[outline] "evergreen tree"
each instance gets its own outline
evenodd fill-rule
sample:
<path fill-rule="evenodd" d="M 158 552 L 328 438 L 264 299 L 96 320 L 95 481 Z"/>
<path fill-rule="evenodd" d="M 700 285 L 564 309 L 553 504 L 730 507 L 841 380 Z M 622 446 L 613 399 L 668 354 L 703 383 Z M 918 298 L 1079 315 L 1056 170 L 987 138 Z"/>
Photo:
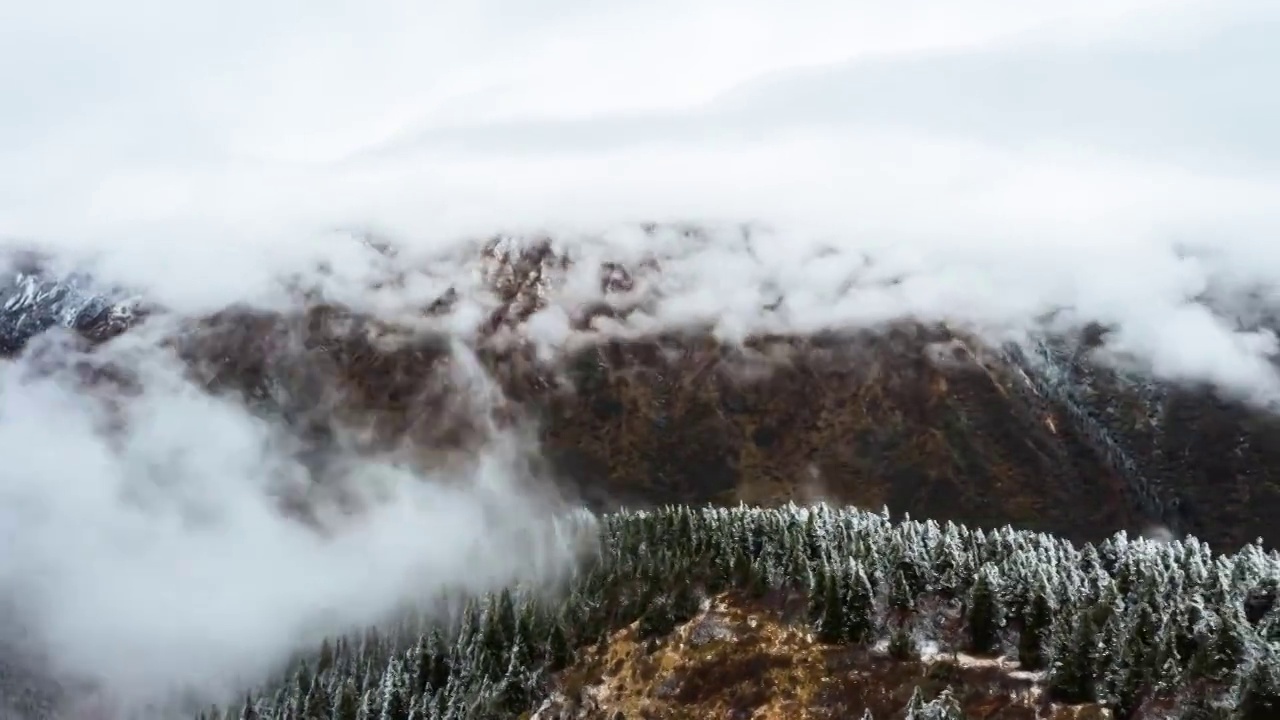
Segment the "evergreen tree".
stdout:
<path fill-rule="evenodd" d="M 1056 603 L 1052 590 L 1042 572 L 1037 572 L 1018 639 L 1018 658 L 1022 668 L 1033 671 L 1043 669 L 1046 665 L 1046 649 L 1050 646 Z"/>
<path fill-rule="evenodd" d="M 1236 720 L 1236 710 L 1215 693 L 1196 692 L 1190 695 L 1183 705 L 1178 715 L 1178 720 Z"/>
<path fill-rule="evenodd" d="M 926 702 L 919 686 L 916 685 L 905 709 L 904 720 L 927 720 L 924 715 L 924 710 Z"/>
<path fill-rule="evenodd" d="M 399 657 L 392 657 L 387 665 L 387 670 L 383 675 L 383 686 L 380 693 L 380 703 L 378 720 L 407 720 L 408 714 L 408 682 L 404 675 L 404 667 Z"/>
<path fill-rule="evenodd" d="M 672 615 L 680 622 L 685 622 L 694 617 L 698 613 L 701 603 L 694 580 L 686 569 L 676 575 L 671 597 Z"/>
<path fill-rule="evenodd" d="M 1077 613 L 1070 624 L 1071 630 L 1061 628 L 1048 677 L 1048 687 L 1051 697 L 1059 701 L 1069 703 L 1084 703 L 1096 700 L 1095 681 L 1098 669 L 1096 645 L 1099 641 L 1096 628 L 1093 623 L 1093 614 L 1088 611 Z"/>
<path fill-rule="evenodd" d="M 380 716 L 380 701 L 378 693 L 376 689 L 372 688 L 363 693 L 361 700 L 360 709 L 357 715 L 357 720 L 377 720 Z"/>
<path fill-rule="evenodd" d="M 334 649 L 327 637 L 322 642 L 317 658 L 316 671 L 317 676 L 322 675 L 332 667 L 335 661 L 335 656 Z"/>
<path fill-rule="evenodd" d="M 1200 652 L 1203 630 L 1208 619 L 1201 598 L 1198 594 L 1188 594 L 1176 599 L 1171 622 L 1171 631 L 1173 635 L 1174 649 L 1180 659 L 1188 662 Z"/>
<path fill-rule="evenodd" d="M 888 651 L 891 657 L 898 660 L 915 660 L 918 656 L 918 650 L 911 618 L 905 616 L 892 624 L 888 641 Z"/>
<path fill-rule="evenodd" d="M 332 720 L 358 720 L 361 713 L 361 699 L 355 681 L 348 677 L 342 684 L 337 694 L 332 714 Z"/>
<path fill-rule="evenodd" d="M 864 643 L 870 640 L 875 630 L 874 590 L 862 565 L 858 563 L 853 566 L 846 586 L 847 592 L 844 602 L 843 620 L 845 624 L 844 636 L 847 642 Z"/>
<path fill-rule="evenodd" d="M 505 666 L 505 650 L 515 638 L 518 620 L 515 598 L 509 588 L 505 588 L 497 594 L 496 601 L 491 606 L 484 625 L 483 640 L 483 648 L 487 661 Z"/>
<path fill-rule="evenodd" d="M 1108 702 L 1115 710 L 1116 717 L 1130 719 L 1140 706 L 1148 693 L 1149 686 L 1148 679 L 1149 673 L 1142 661 L 1141 652 L 1141 644 L 1136 640 L 1137 636 L 1131 634 L 1118 659 L 1113 665 L 1108 673 Z"/>
<path fill-rule="evenodd" d="M 914 611 L 916 598 L 913 592 L 912 586 L 905 573 L 899 568 L 890 577 L 888 602 L 891 609 L 900 615 L 908 614 Z"/>
<path fill-rule="evenodd" d="M 554 621 L 550 624 L 546 647 L 547 669 L 552 672 L 556 672 L 568 666 L 573 661 L 574 653 L 563 625 L 559 621 Z"/>
<path fill-rule="evenodd" d="M 649 639 L 665 635 L 673 630 L 677 624 L 676 617 L 668 597 L 664 595 L 659 595 L 652 600 L 640 618 L 637 631 L 640 639 Z"/>
<path fill-rule="evenodd" d="M 531 624 L 526 615 L 522 615 L 517 624 L 514 636 L 510 639 L 507 649 L 507 672 L 509 676 L 513 671 L 527 672 L 533 669 L 535 665 L 535 657 L 539 654 L 530 635 L 529 625 Z"/>
<path fill-rule="evenodd" d="M 411 696 L 421 694 L 428 685 L 432 659 L 428 645 L 429 639 L 427 635 L 419 635 L 407 655 L 405 663 L 405 672 L 407 680 L 407 690 Z"/>
<path fill-rule="evenodd" d="M 821 596 L 816 597 L 817 635 L 821 641 L 834 644 L 846 642 L 845 608 L 837 574 L 827 569 L 820 574 Z"/>
<path fill-rule="evenodd" d="M 969 640 L 969 649 L 977 655 L 993 655 L 999 653 L 1000 643 L 1000 632 L 1005 624 L 1005 613 L 1000 596 L 1000 582 L 994 565 L 987 563 L 980 568 L 966 603 L 966 617 Z"/>
<path fill-rule="evenodd" d="M 312 678 L 309 689 L 303 700 L 301 710 L 298 714 L 299 720 L 330 720 L 331 714 L 331 701 L 321 681 L 317 678 Z"/>
<path fill-rule="evenodd" d="M 1229 611 L 1222 615 L 1215 614 L 1205 627 L 1204 632 L 1207 636 L 1200 645 L 1198 652 L 1190 661 L 1193 675 L 1220 681 L 1229 681 L 1246 661 L 1249 645 L 1249 632 L 1242 613 L 1233 613 Z"/>
<path fill-rule="evenodd" d="M 289 708 L 291 697 L 290 693 L 291 689 L 289 683 L 281 684 L 275 695 L 271 704 L 273 720 L 286 720 L 290 713 Z"/>
<path fill-rule="evenodd" d="M 1280 660 L 1279 653 L 1273 650 L 1260 651 L 1249 667 L 1245 669 L 1241 681 L 1239 707 L 1240 720 L 1274 720 L 1280 717 L 1280 669 L 1276 665 Z"/>
<path fill-rule="evenodd" d="M 966 720 L 963 711 L 959 703 L 955 698 L 949 686 L 936 697 L 923 705 L 915 717 L 921 720 Z"/>
<path fill-rule="evenodd" d="M 239 715 L 239 720 L 260 720 L 260 715 L 255 704 L 251 693 L 247 693 Z"/>
<path fill-rule="evenodd" d="M 292 692 L 289 700 L 288 711 L 289 717 L 293 720 L 308 720 L 305 715 L 306 698 L 311 692 L 315 678 L 305 660 L 300 663 L 295 675 Z"/>

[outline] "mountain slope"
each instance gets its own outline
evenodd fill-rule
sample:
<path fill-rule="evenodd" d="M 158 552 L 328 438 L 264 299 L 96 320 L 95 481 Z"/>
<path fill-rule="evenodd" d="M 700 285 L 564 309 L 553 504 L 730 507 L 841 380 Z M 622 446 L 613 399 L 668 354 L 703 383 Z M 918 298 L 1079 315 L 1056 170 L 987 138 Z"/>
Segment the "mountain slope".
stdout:
<path fill-rule="evenodd" d="M 544 303 L 545 288 L 570 261 L 535 243 L 512 252 L 491 244 L 483 257 L 495 305 L 478 336 L 460 345 L 441 332 L 405 327 L 305 294 L 292 312 L 235 307 L 184 322 L 165 339 L 210 391 L 237 394 L 259 411 L 283 419 L 301 440 L 317 480 L 325 476 L 327 459 L 356 443 L 360 452 L 396 454 L 424 467 L 438 466 L 483 444 L 496 427 L 519 428 L 536 442 L 529 458 L 536 470 L 597 509 L 665 503 L 765 503 L 819 497 L 863 507 L 992 527 L 1009 523 L 1082 541 L 1154 527 L 1195 534 L 1222 550 L 1259 538 L 1275 543 L 1273 516 L 1280 508 L 1280 464 L 1268 448 L 1280 448 L 1280 424 L 1271 416 L 1201 389 L 1132 380 L 1093 361 L 1080 342 L 1059 338 L 995 348 L 964 332 L 906 321 L 887 326 L 809 336 L 766 335 L 731 344 L 700 328 L 618 335 L 597 330 L 602 319 L 623 323 L 636 306 L 626 293 L 636 281 L 627 269 L 607 263 L 599 270 L 607 304 L 581 310 L 578 341 L 548 359 L 517 334 Z M 0 325 L 10 356 L 32 336 L 60 323 L 97 344 L 147 319 L 148 311 L 86 292 L 83 277 L 60 281 L 29 272 L 12 279 Z M 423 317 L 446 316 L 458 297 L 449 290 L 423 311 Z"/>
<path fill-rule="evenodd" d="M 524 718 L 578 720 L 625 718 L 841 718 L 854 717 L 961 718 L 1229 718 L 1267 720 L 1280 706 L 1276 607 L 1250 612 L 1251 590 L 1280 582 L 1278 559 L 1253 547 L 1234 556 L 1216 556 L 1200 543 L 1131 541 L 1121 535 L 1080 549 L 1046 535 L 1008 530 L 992 533 L 933 523 L 892 523 L 868 512 L 790 506 L 777 510 L 672 508 L 652 513 L 624 513 L 601 518 L 599 561 L 585 565 L 560 594 L 508 591 L 469 601 L 450 626 L 402 624 L 399 630 L 333 639 L 229 710 L 225 716 L 359 718 Z"/>
<path fill-rule="evenodd" d="M 332 483 L 339 491 L 350 455 L 389 459 L 425 470 L 451 468 L 505 434 L 520 438 L 521 473 L 596 510 L 665 505 L 776 505 L 816 499 L 990 529 L 1011 525 L 1083 543 L 1156 527 L 1205 538 L 1216 551 L 1231 551 L 1260 536 L 1273 545 L 1280 488 L 1268 450 L 1280 431 L 1271 416 L 1203 389 L 1177 387 L 1117 372 L 1088 353 L 1107 337 L 1091 327 L 1079 337 L 1045 335 L 1017 345 L 995 345 L 964 329 L 914 321 L 812 334 L 758 334 L 734 343 L 697 324 L 659 330 L 628 323 L 643 303 L 630 292 L 639 269 L 603 263 L 598 271 L 606 303 L 583 307 L 570 320 L 573 336 L 547 353 L 535 329 L 548 289 L 571 261 L 535 243 L 514 253 L 490 244 L 483 257 L 492 308 L 474 334 L 459 334 L 434 323 L 456 311 L 460 294 L 449 288 L 408 322 L 346 305 L 300 288 L 289 307 L 231 306 L 201 317 L 182 317 L 94 286 L 91 277 L 45 275 L 34 261 L 11 278 L 0 317 L 4 354 L 27 374 L 56 373 L 111 403 L 126 402 L 149 381 L 128 351 L 141 345 L 175 358 L 198 389 L 231 399 L 289 435 L 309 481 L 277 497 L 287 514 L 327 530 L 312 504 Z M 788 615 L 800 596 L 768 599 L 707 590 L 708 602 L 743 642 L 727 653 L 707 657 L 684 637 L 700 626 L 691 614 L 648 641 L 637 642 L 639 626 L 611 625 L 608 637 L 574 655 L 554 691 L 578 703 L 570 686 L 608 688 L 630 712 L 680 716 L 652 696 L 674 676 L 733 676 L 740 665 L 751 679 L 681 703 L 690 712 L 727 709 L 738 695 L 783 671 L 788 679 L 752 701 L 776 714 L 892 713 L 945 662 L 927 658 L 883 664 L 875 652 L 857 652 L 852 671 L 822 693 L 792 696 L 829 682 L 796 665 L 795 659 L 840 656 Z M 991 669 L 988 658 L 960 672 L 956 695 L 965 708 L 987 710 L 1012 687 L 1024 699 L 999 705 L 999 718 L 1045 710 L 1037 680 Z M 22 688 L 1 694 L 31 707 L 62 706 L 65 693 L 20 658 L 4 658 L 5 670 Z M 1099 709 L 1089 701 L 1053 717 L 1084 717 Z M 1264 586 L 1255 593 L 1264 613 L 1272 596 Z M 870 686 L 886 689 L 886 698 L 867 697 Z"/>

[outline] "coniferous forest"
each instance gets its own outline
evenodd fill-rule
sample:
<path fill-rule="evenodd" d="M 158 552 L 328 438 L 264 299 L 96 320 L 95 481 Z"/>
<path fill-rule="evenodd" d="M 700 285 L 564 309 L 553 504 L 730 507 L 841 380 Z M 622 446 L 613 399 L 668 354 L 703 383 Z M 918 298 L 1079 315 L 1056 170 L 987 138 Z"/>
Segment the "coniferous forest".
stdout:
<path fill-rule="evenodd" d="M 570 664 L 578 651 L 635 622 L 639 637 L 658 637 L 697 614 L 705 598 L 730 590 L 761 596 L 781 592 L 806 599 L 806 623 L 823 643 L 885 647 L 887 655 L 906 660 L 936 641 L 928 612 L 942 603 L 960 609 L 963 641 L 941 650 L 983 657 L 1006 655 L 1042 678 L 1048 703 L 1102 703 L 1117 717 L 1261 720 L 1280 717 L 1280 608 L 1274 603 L 1280 576 L 1280 555 L 1254 543 L 1233 556 L 1215 554 L 1195 539 L 1159 542 L 1119 535 L 1081 547 L 1048 535 L 1007 529 L 986 531 L 846 509 L 790 506 L 778 509 L 673 507 L 653 512 L 622 512 L 575 523 L 575 531 L 594 546 L 587 560 L 557 587 L 513 588 L 485 597 L 443 596 L 390 626 L 330 639 L 283 670 L 274 682 L 247 691 L 243 700 L 197 714 L 200 720 L 418 720 L 528 717 L 550 693 L 556 674 Z M 918 690 L 903 710 L 907 718 L 963 718 L 948 690 L 927 698 Z"/>

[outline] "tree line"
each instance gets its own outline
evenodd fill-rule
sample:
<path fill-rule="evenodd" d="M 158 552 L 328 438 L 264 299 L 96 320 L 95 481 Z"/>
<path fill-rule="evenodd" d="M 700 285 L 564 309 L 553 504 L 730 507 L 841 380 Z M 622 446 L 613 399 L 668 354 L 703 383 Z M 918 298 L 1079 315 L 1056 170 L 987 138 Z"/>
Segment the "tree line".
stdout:
<path fill-rule="evenodd" d="M 1185 720 L 1280 718 L 1280 609 L 1274 601 L 1280 580 L 1280 556 L 1253 543 L 1234 555 L 1215 554 L 1194 538 L 1162 543 L 1117 534 L 1103 542 L 1081 546 L 1044 534 L 1005 529 L 990 531 L 821 505 L 812 508 L 792 505 L 777 509 L 672 507 L 656 511 L 622 512 L 580 522 L 577 531 L 596 544 L 588 560 L 556 587 L 515 587 L 485 596 L 440 595 L 424 613 L 408 615 L 396 625 L 329 639 L 239 702 L 197 713 L 197 720 L 456 720 L 514 718 L 537 707 L 551 692 L 554 675 L 571 663 L 577 649 L 602 641 L 617 629 L 637 621 L 641 637 L 663 635 L 698 613 L 704 598 L 732 589 L 758 595 L 781 591 L 805 593 L 815 636 L 830 644 L 887 644 L 887 652 L 905 660 L 919 655 L 922 643 L 933 641 L 929 601 L 951 602 L 962 614 L 963 642 L 947 649 L 981 656 L 1014 655 L 1024 670 L 1040 672 L 1049 697 L 1061 703 L 1104 703 L 1120 718 L 1137 717 L 1159 704 Z M 960 709 L 948 692 L 930 699 L 917 694 L 905 711 L 909 718 L 960 718 Z"/>

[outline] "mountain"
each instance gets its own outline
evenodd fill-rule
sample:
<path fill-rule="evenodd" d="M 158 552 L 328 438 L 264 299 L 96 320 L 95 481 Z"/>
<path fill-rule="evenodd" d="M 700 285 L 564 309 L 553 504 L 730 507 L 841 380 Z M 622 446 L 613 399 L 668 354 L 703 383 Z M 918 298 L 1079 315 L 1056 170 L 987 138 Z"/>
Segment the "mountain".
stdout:
<path fill-rule="evenodd" d="M 998 345 L 965 328 L 913 321 L 813 334 L 760 334 L 730 343 L 703 326 L 621 331 L 640 306 L 630 291 L 642 269 L 603 262 L 598 271 L 605 302 L 577 309 L 573 338 L 548 354 L 531 331 L 549 286 L 572 261 L 538 242 L 515 249 L 491 242 L 480 256 L 492 306 L 473 336 L 457 336 L 432 325 L 462 302 L 452 287 L 424 307 L 414 323 L 398 323 L 300 287 L 287 309 L 234 305 L 200 317 L 178 317 L 85 274 L 56 274 L 34 257 L 17 266 L 0 288 L 0 357 L 25 357 L 32 373 L 67 368 L 95 392 L 128 396 L 144 379 L 106 344 L 137 336 L 165 350 L 204 391 L 232 399 L 291 434 L 314 488 L 333 482 L 350 453 L 391 458 L 428 470 L 448 467 L 508 430 L 522 439 L 529 472 L 598 514 L 583 531 L 603 548 L 546 607 L 521 590 L 451 604 L 446 625 L 409 624 L 331 640 L 235 707 L 204 718 L 388 718 L 847 717 L 928 717 L 1051 718 L 1156 717 L 1186 706 L 1189 717 L 1269 718 L 1280 682 L 1264 669 L 1275 646 L 1276 515 L 1280 510 L 1280 427 L 1272 415 L 1206 388 L 1175 385 L 1117 369 L 1099 359 L 1108 331 L 1097 326 Z M 55 716 L 74 693 L 49 681 L 19 654 L 0 651 L 0 698 L 35 719 Z M 1003 623 L 988 645 L 973 648 L 976 592 Z M 1085 619 L 1112 644 L 1106 657 L 1091 656 L 1073 632 Z M 280 500 L 287 513 L 315 523 L 304 488 Z M 860 635 L 835 608 L 867 608 Z M 1146 532 L 1199 539 L 1164 543 L 1128 540 Z M 859 571 L 868 578 L 870 596 L 856 599 Z M 1027 629 L 1051 615 L 1054 629 Z M 1184 642 L 1172 648 L 1151 634 Z"/>
<path fill-rule="evenodd" d="M 590 331 L 601 318 L 622 323 L 631 309 L 623 300 L 584 309 L 573 321 L 583 337 L 549 361 L 516 335 L 542 304 L 538 292 L 569 261 L 537 243 L 512 251 L 493 243 L 482 254 L 495 304 L 478 337 L 460 345 L 441 332 L 407 328 L 305 293 L 289 312 L 235 306 L 184 323 L 164 340 L 210 392 L 235 394 L 261 413 L 283 419 L 305 445 L 307 461 L 321 479 L 340 439 L 364 452 L 397 452 L 428 468 L 476 448 L 495 427 L 518 427 L 535 437 L 530 459 L 565 492 L 598 510 L 677 503 L 768 504 L 815 498 L 989 528 L 1009 525 L 1094 542 L 1118 530 L 1190 533 L 1227 552 L 1260 537 L 1271 547 L 1279 540 L 1273 519 L 1280 511 L 1280 419 L 1206 388 L 1181 386 L 1123 373 L 1093 359 L 1106 331 L 1088 327 L 1076 337 L 1047 336 L 997 348 L 962 330 L 910 322 L 817 335 L 765 335 L 730 344 L 697 327 L 627 335 Z M 31 337 L 52 327 L 68 327 L 94 345 L 146 321 L 150 311 L 117 292 L 95 294 L 87 276 L 46 277 L 33 263 L 1 286 L 0 338 L 5 355 L 16 355 Z M 606 298 L 624 298 L 632 280 L 629 270 L 608 262 L 600 267 Z M 422 311 L 424 317 L 447 315 L 458 296 L 450 290 Z M 351 427 L 372 429 L 353 442 Z"/>

